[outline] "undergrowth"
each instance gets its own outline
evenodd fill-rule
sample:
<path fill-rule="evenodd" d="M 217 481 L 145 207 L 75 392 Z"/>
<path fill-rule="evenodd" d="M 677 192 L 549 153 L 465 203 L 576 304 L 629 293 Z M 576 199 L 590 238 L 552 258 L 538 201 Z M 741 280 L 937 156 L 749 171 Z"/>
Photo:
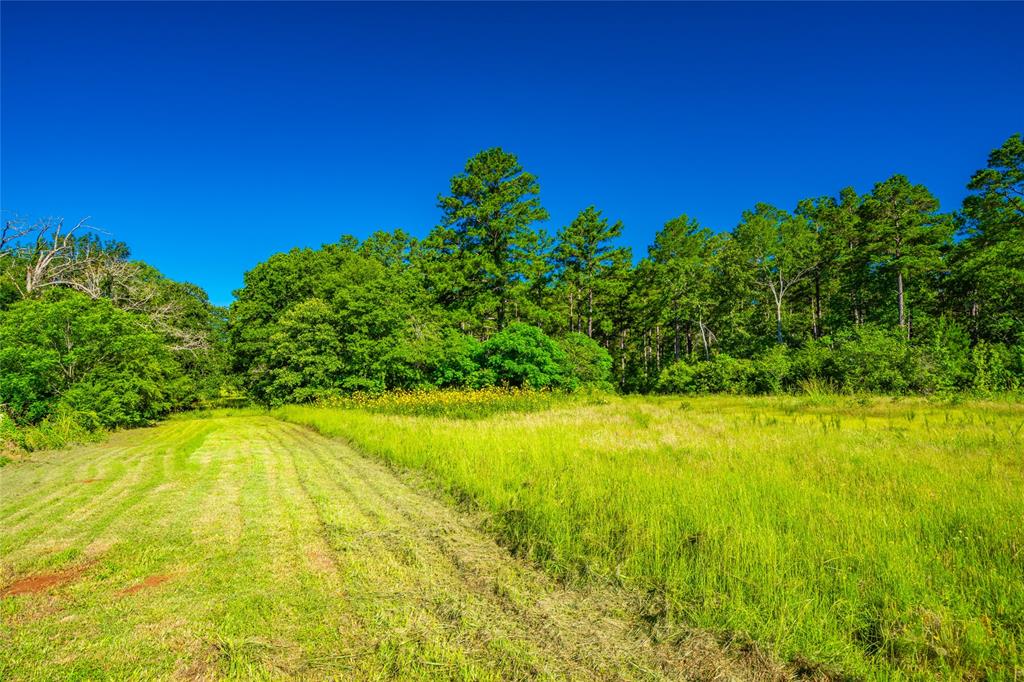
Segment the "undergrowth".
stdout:
<path fill-rule="evenodd" d="M 558 406 L 600 403 L 607 398 L 604 393 L 582 390 L 573 392 L 519 388 L 492 387 L 479 389 L 438 389 L 395 391 L 378 394 L 358 394 L 321 400 L 317 403 L 318 407 L 341 409 L 359 409 L 374 413 L 411 416 L 439 417 L 455 419 L 478 419 L 506 413 L 525 413 L 542 411 Z"/>

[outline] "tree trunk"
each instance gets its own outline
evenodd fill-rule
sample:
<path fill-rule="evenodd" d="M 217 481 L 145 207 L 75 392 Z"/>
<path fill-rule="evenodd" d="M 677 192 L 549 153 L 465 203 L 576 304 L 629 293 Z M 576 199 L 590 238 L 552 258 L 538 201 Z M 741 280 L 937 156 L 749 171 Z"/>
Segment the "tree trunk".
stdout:
<path fill-rule="evenodd" d="M 643 358 L 644 360 L 644 373 L 645 377 L 649 375 L 650 342 L 651 333 L 649 329 L 644 332 Z"/>
<path fill-rule="evenodd" d="M 680 328 L 679 319 L 677 315 L 674 322 L 674 333 L 673 356 L 673 361 L 678 361 L 680 354 Z"/>
<path fill-rule="evenodd" d="M 783 344 L 784 342 L 782 327 L 782 305 L 780 300 L 776 306 L 776 310 L 777 344 Z"/>
<path fill-rule="evenodd" d="M 660 374 L 661 368 L 661 360 L 662 346 L 661 329 L 660 324 L 655 326 L 655 364 L 657 372 Z"/>
<path fill-rule="evenodd" d="M 572 292 L 570 289 L 569 296 L 569 313 L 568 317 L 569 331 L 571 332 L 575 331 L 573 327 L 574 317 L 574 297 Z"/>
<path fill-rule="evenodd" d="M 812 338 L 816 340 L 819 338 L 818 328 L 818 324 L 815 311 L 815 303 L 813 295 L 810 300 L 812 318 Z"/>
<path fill-rule="evenodd" d="M 816 273 L 815 275 L 814 288 L 814 338 L 817 339 L 821 337 L 821 305 L 820 274 Z"/>
<path fill-rule="evenodd" d="M 906 324 L 905 299 L 903 272 L 898 270 L 897 275 L 897 289 L 898 307 L 899 327 L 906 329 Z"/>
<path fill-rule="evenodd" d="M 588 305 L 588 313 L 587 336 L 591 338 L 593 337 L 593 291 L 591 288 L 588 293 L 589 300 Z"/>

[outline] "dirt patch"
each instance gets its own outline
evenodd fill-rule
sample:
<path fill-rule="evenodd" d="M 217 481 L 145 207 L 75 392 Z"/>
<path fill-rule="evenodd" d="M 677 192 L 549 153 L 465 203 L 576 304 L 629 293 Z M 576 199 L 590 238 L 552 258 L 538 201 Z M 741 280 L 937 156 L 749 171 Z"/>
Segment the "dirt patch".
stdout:
<path fill-rule="evenodd" d="M 167 574 L 158 574 L 149 576 L 139 583 L 130 587 L 121 590 L 118 594 L 123 595 L 129 595 L 134 594 L 144 589 L 155 587 L 169 580 L 171 576 Z"/>
<path fill-rule="evenodd" d="M 322 572 L 332 572 L 336 570 L 336 566 L 330 555 L 328 550 L 320 546 L 316 546 L 307 550 L 306 557 L 311 567 L 316 570 Z"/>
<path fill-rule="evenodd" d="M 36 593 L 71 582 L 84 572 L 86 566 L 79 566 L 65 570 L 28 576 L 15 581 L 0 592 L 0 598 L 10 596 Z"/>
<path fill-rule="evenodd" d="M 87 479 L 84 479 L 79 482 L 83 484 L 88 484 L 98 482 L 103 480 L 104 479 L 96 478 L 91 478 Z"/>

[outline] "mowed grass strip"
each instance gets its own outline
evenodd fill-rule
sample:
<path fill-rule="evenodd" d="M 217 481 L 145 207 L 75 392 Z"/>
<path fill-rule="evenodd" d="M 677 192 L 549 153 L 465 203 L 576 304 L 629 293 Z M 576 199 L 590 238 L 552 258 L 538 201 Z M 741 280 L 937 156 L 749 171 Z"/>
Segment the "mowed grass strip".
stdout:
<path fill-rule="evenodd" d="M 784 674 L 780 668 L 754 654 L 728 656 L 713 639 L 696 633 L 681 645 L 655 645 L 634 630 L 632 596 L 622 590 L 569 589 L 511 556 L 449 507 L 399 480 L 386 468 L 306 428 L 260 415 L 173 420 L 158 427 L 118 433 L 107 442 L 63 452 L 44 453 L 0 469 L 0 680 L 149 679 L 710 679 L 718 675 L 756 680 Z"/>
<path fill-rule="evenodd" d="M 879 679 L 930 677 L 1010 679 L 1024 675 L 1024 408 L 1020 403 L 939 404 L 920 400 L 831 400 L 826 405 L 795 398 L 718 398 L 622 398 L 605 405 L 563 408 L 541 413 L 504 415 L 474 421 L 298 407 L 281 408 L 274 414 L 342 438 L 394 465 L 424 471 L 449 494 L 489 513 L 489 527 L 507 546 L 564 578 L 623 584 L 648 591 L 650 617 L 670 633 L 674 624 L 708 628 L 732 639 L 751 638 L 805 669 Z"/>

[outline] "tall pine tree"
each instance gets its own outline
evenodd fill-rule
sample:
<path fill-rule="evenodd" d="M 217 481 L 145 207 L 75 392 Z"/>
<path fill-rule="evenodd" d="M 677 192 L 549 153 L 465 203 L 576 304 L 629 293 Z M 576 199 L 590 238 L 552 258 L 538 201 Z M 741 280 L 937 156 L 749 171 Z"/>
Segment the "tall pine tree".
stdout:
<path fill-rule="evenodd" d="M 616 282 L 625 278 L 615 276 L 631 266 L 631 254 L 628 248 L 614 245 L 615 240 L 621 236 L 623 228 L 621 221 L 611 224 L 595 207 L 591 206 L 580 212 L 571 224 L 561 229 L 557 236 L 557 243 L 552 255 L 552 263 L 559 290 L 566 300 L 569 330 L 584 333 L 593 339 L 595 332 L 595 321 L 600 314 L 600 306 L 615 287 Z"/>
<path fill-rule="evenodd" d="M 939 202 L 924 185 L 913 185 L 904 175 L 897 175 L 875 186 L 871 194 L 864 202 L 863 209 L 871 240 L 868 250 L 873 256 L 880 272 L 889 274 L 895 287 L 898 325 L 911 337 L 911 325 L 906 294 L 908 278 L 933 274 L 943 267 L 943 249 L 949 245 L 952 235 L 952 224 L 948 216 L 938 213 Z"/>
<path fill-rule="evenodd" d="M 543 262 L 550 240 L 533 225 L 549 216 L 539 201 L 539 186 L 535 177 L 523 170 L 515 156 L 497 147 L 479 153 L 466 162 L 465 171 L 451 179 L 449 196 L 441 195 L 438 199 L 443 215 L 439 230 L 432 240 L 451 250 L 451 264 L 456 270 L 449 279 L 458 290 L 458 297 L 475 319 L 485 327 L 503 329 L 509 321 L 517 317 L 520 306 L 530 307 L 532 301 L 526 295 L 544 275 Z"/>

